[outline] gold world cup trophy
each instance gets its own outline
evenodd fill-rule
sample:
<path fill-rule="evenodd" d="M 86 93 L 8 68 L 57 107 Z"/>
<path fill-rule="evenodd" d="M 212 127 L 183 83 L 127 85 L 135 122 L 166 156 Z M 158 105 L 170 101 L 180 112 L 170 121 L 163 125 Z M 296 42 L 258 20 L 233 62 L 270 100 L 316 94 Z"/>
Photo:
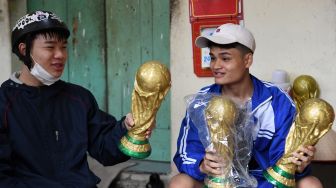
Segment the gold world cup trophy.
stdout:
<path fill-rule="evenodd" d="M 294 177 L 297 167 L 297 166 L 290 161 L 291 156 L 292 158 L 292 153 L 298 150 L 300 146 L 304 146 L 315 145 L 321 137 L 325 135 L 331 128 L 335 117 L 334 111 L 331 105 L 322 99 L 314 98 L 305 101 L 302 105 L 290 129 L 289 133 L 286 138 L 285 151 L 283 156 L 279 160 L 276 165 L 267 169 L 264 173 L 264 177 L 271 183 L 276 186 L 280 188 L 290 188 L 295 187 L 295 177 Z"/>
<path fill-rule="evenodd" d="M 131 105 L 133 118 L 135 124 L 133 128 L 124 136 L 123 136 L 119 145 L 119 149 L 125 154 L 132 157 L 141 159 L 149 156 L 151 152 L 151 147 L 147 138 L 146 137 L 146 131 L 153 128 L 155 121 L 156 115 L 161 103 L 168 92 L 171 86 L 171 77 L 168 68 L 164 65 L 157 61 L 150 61 L 141 65 L 137 71 L 135 80 L 134 85 L 134 89 L 132 93 L 132 103 Z"/>
<path fill-rule="evenodd" d="M 300 75 L 294 80 L 292 90 L 292 96 L 298 112 L 300 108 L 300 107 L 304 102 L 305 101 L 311 98 L 318 98 L 319 96 L 319 89 L 318 85 L 316 81 L 312 76 L 306 75 Z"/>
<path fill-rule="evenodd" d="M 228 177 L 231 171 L 233 165 L 234 147 L 234 128 L 236 120 L 238 115 L 238 111 L 235 103 L 231 100 L 222 96 L 214 96 L 210 101 L 205 111 L 205 116 L 211 140 L 211 145 L 215 151 L 219 156 L 223 157 L 223 162 L 225 163 L 225 167 L 222 168 L 222 175 L 217 175 L 209 174 L 205 180 L 205 187 L 214 188 L 232 188 L 233 186 Z"/>

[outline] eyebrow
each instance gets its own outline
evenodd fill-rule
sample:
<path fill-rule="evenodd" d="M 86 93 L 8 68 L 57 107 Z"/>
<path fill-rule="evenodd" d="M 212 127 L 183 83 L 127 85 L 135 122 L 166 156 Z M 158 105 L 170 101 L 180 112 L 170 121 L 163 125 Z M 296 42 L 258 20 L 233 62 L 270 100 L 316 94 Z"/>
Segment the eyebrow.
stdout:
<path fill-rule="evenodd" d="M 47 40 L 43 43 L 48 44 L 53 44 L 58 42 L 58 40 Z M 67 44 L 67 40 L 65 40 L 64 39 L 63 44 Z"/>
<path fill-rule="evenodd" d="M 221 52 L 217 55 L 233 55 L 231 53 L 227 52 Z M 209 55 L 215 55 L 213 53 L 209 52 Z"/>

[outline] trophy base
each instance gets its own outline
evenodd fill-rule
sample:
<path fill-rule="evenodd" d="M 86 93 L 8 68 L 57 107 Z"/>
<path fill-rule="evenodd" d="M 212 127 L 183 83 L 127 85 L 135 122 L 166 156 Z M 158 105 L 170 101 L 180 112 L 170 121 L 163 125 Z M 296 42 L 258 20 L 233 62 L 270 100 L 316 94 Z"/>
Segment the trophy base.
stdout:
<path fill-rule="evenodd" d="M 205 183 L 204 188 L 233 188 L 233 185 L 229 182 L 228 178 L 226 178 L 222 176 L 209 176 L 208 175 L 207 180 Z"/>
<path fill-rule="evenodd" d="M 148 157 L 151 153 L 151 147 L 149 143 L 148 139 L 146 139 L 140 140 L 133 137 L 132 137 L 130 133 L 127 133 L 126 135 L 122 137 L 120 144 L 118 146 L 119 148 L 124 154 L 134 158 L 141 159 Z"/>
<path fill-rule="evenodd" d="M 268 168 L 265 172 L 264 170 L 263 175 L 268 181 L 269 182 L 274 185 L 278 188 L 294 188 L 295 186 L 295 178 L 294 174 L 290 173 L 287 172 L 279 167 L 280 166 L 275 165 L 275 166 Z"/>

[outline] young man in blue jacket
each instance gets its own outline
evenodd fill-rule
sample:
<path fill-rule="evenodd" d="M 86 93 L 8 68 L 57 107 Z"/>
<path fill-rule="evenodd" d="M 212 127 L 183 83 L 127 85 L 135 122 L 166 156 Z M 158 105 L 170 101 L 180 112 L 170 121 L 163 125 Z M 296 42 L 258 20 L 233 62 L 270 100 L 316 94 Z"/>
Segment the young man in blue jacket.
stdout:
<path fill-rule="evenodd" d="M 262 81 L 250 74 L 249 69 L 253 61 L 253 55 L 256 47 L 254 38 L 251 32 L 239 25 L 233 24 L 224 24 L 216 29 L 212 35 L 208 36 L 201 36 L 196 39 L 196 45 L 201 48 L 209 48 L 211 60 L 210 65 L 215 82 L 214 84 L 201 89 L 200 93 L 210 93 L 221 94 L 235 99 L 245 103 L 250 103 L 252 107 L 252 113 L 255 125 L 251 129 L 253 136 L 253 146 L 249 172 L 257 179 L 259 188 L 269 188 L 274 186 L 268 182 L 263 176 L 263 171 L 272 166 L 277 162 L 284 153 L 286 137 L 293 121 L 296 113 L 295 105 L 287 94 L 271 83 Z M 187 114 L 182 123 L 177 143 L 177 151 L 174 157 L 174 161 L 180 173 L 171 179 L 170 184 L 170 188 L 175 188 L 179 187 L 183 188 L 202 187 L 204 179 L 207 173 L 217 174 L 221 174 L 219 158 L 211 152 L 206 152 L 199 138 L 197 128 Z M 298 167 L 296 175 L 298 179 L 307 176 L 309 172 L 309 165 L 313 157 L 315 150 L 313 146 L 299 148 L 301 150 L 293 154 L 293 161 Z M 299 155 L 301 151 L 306 155 Z M 294 160 L 296 156 L 298 160 Z"/>
<path fill-rule="evenodd" d="M 93 95 L 83 87 L 60 80 L 67 60 L 67 39 L 70 33 L 66 26 L 55 13 L 44 11 L 36 11 L 20 18 L 12 31 L 12 50 L 24 64 L 21 71 L 15 73 L 1 85 L 0 92 L 0 187 L 7 188 L 26 188 L 31 187 L 38 188 L 95 187 L 101 180 L 90 171 L 87 160 L 87 153 L 104 165 L 113 165 L 130 159 L 120 151 L 117 146 L 122 136 L 134 125 L 133 119 L 130 114 L 118 121 L 112 116 L 100 110 Z M 150 135 L 149 129 L 146 136 Z"/>

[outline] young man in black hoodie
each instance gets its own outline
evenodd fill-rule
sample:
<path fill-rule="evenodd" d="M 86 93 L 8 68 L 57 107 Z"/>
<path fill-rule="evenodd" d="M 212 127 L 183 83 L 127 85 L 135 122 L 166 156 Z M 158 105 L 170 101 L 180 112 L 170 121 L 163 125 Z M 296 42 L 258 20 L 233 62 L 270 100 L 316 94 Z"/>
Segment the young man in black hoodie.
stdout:
<path fill-rule="evenodd" d="M 21 71 L 15 73 L 1 85 L 0 94 L 0 187 L 12 188 L 41 187 L 57 188 L 64 187 L 96 187 L 100 180 L 90 171 L 87 161 L 87 153 L 104 165 L 113 165 L 130 159 L 120 151 L 117 146 L 121 138 L 134 124 L 132 116 L 128 114 L 119 121 L 109 114 L 100 110 L 92 93 L 83 87 L 60 80 L 67 60 L 67 39 L 70 34 L 69 30 L 59 17 L 52 12 L 42 11 L 36 11 L 20 18 L 12 31 L 12 50 L 24 64 Z M 150 130 L 147 130 L 147 138 L 150 134 Z"/>

